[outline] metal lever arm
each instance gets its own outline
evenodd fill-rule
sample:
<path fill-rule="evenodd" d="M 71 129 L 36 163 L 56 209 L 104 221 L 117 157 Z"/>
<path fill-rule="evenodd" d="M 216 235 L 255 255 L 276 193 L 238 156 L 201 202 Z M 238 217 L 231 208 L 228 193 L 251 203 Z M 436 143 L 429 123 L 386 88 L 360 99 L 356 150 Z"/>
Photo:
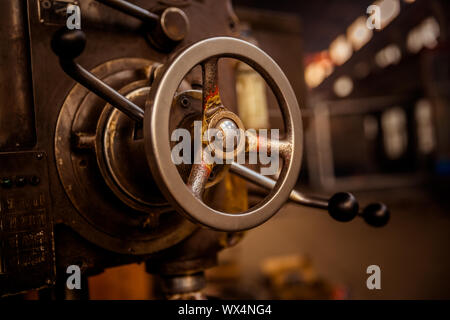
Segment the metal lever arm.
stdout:
<path fill-rule="evenodd" d="M 383 226 L 388 222 L 390 215 L 388 208 L 383 203 L 374 203 L 369 205 L 360 213 L 358 212 L 359 208 L 359 205 L 353 194 L 341 192 L 334 195 L 329 199 L 310 197 L 296 190 L 292 190 L 289 199 L 293 202 L 306 206 L 328 210 L 329 214 L 336 220 L 343 222 L 351 221 L 358 215 L 362 217 L 369 225 L 378 227 Z M 241 177 L 267 189 L 271 189 L 275 187 L 276 181 L 260 174 L 242 165 L 233 162 L 231 165 L 230 170 Z"/>
<path fill-rule="evenodd" d="M 133 4 L 127 1 L 121 0 L 96 0 L 99 2 L 110 7 L 132 16 L 142 21 L 150 24 L 154 24 L 158 23 L 160 17 L 157 15 L 147 10 Z"/>
<path fill-rule="evenodd" d="M 124 0 L 96 0 L 103 4 L 140 20 L 144 23 L 147 28 L 151 41 L 158 49 L 169 53 L 176 45 L 186 38 L 189 32 L 190 24 L 187 15 L 180 9 L 176 7 L 169 7 L 160 12 L 160 15 L 147 10 Z"/>
<path fill-rule="evenodd" d="M 96 77 L 91 73 L 75 62 L 73 59 L 79 56 L 84 50 L 86 42 L 86 37 L 83 31 L 78 30 L 70 31 L 66 29 L 62 29 L 54 34 L 52 41 L 52 49 L 60 59 L 60 64 L 62 68 L 69 76 L 88 89 L 93 92 L 116 108 L 120 110 L 136 121 L 143 121 L 144 115 L 144 111 L 138 106 L 123 96 L 118 92 Z"/>

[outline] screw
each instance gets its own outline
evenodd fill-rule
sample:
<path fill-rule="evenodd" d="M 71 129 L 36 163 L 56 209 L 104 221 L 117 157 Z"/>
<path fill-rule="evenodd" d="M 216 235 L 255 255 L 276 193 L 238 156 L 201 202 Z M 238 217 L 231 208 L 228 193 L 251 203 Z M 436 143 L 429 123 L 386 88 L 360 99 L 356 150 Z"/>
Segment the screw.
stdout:
<path fill-rule="evenodd" d="M 5 188 L 11 188 L 12 186 L 12 180 L 9 178 L 5 177 L 0 180 L 0 185 Z"/>
<path fill-rule="evenodd" d="M 17 187 L 21 187 L 25 186 L 26 182 L 26 178 L 21 176 L 17 176 L 19 177 L 16 177 L 16 181 L 15 182 Z"/>
<path fill-rule="evenodd" d="M 31 177 L 30 182 L 31 185 L 36 186 L 40 184 L 40 178 L 36 176 L 32 176 L 34 177 Z"/>
<path fill-rule="evenodd" d="M 50 9 L 52 7 L 52 3 L 48 0 L 45 0 L 41 1 L 41 4 L 44 9 Z"/>
<path fill-rule="evenodd" d="M 235 26 L 235 22 L 231 20 L 229 23 L 229 27 L 231 30 L 235 30 L 236 24 Z"/>
<path fill-rule="evenodd" d="M 43 155 L 44 157 L 43 153 L 37 153 L 36 156 L 37 159 L 39 160 L 43 159 Z"/>
<path fill-rule="evenodd" d="M 182 107 L 186 108 L 190 107 L 191 103 L 190 99 L 184 96 L 183 96 L 180 101 Z"/>

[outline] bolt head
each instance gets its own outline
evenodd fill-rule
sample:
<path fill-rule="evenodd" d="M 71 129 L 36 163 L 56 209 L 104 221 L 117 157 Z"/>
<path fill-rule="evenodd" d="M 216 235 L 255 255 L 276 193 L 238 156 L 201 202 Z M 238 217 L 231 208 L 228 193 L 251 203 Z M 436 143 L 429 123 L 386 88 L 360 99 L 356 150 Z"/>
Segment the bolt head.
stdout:
<path fill-rule="evenodd" d="M 162 29 L 165 35 L 171 40 L 175 42 L 180 42 L 185 38 L 188 33 L 189 29 L 189 21 L 185 13 L 181 9 L 174 7 L 168 8 L 162 13 L 160 21 Z"/>

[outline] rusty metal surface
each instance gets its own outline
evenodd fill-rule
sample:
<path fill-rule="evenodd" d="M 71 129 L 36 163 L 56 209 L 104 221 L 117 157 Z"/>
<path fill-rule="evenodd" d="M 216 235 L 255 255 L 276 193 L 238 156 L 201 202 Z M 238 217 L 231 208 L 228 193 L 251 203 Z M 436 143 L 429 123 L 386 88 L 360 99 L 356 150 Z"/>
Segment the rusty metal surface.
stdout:
<path fill-rule="evenodd" d="M 193 138 L 194 134 L 193 121 L 202 121 L 202 91 L 187 89 L 189 90 L 182 91 L 176 94 L 172 107 L 170 119 L 169 132 L 173 132 L 176 128 L 182 128 L 188 130 Z M 229 168 L 226 166 L 214 166 L 204 187 L 207 189 L 221 182 Z M 184 181 L 187 181 L 190 175 L 193 165 L 188 163 L 182 163 L 177 165 L 178 171 Z M 171 149 L 178 143 L 177 142 L 171 141 Z M 185 79 L 192 79 L 192 72 Z"/>
<path fill-rule="evenodd" d="M 193 164 L 187 183 L 188 187 L 196 198 L 202 200 L 204 190 L 214 167 L 213 163 L 208 163 L 204 158 L 203 147 L 207 145 L 208 141 L 203 141 L 204 134 L 208 128 L 212 118 L 219 110 L 224 109 L 220 96 L 218 81 L 219 77 L 218 68 L 218 60 L 215 56 L 201 63 L 202 71 L 202 126 L 201 131 L 202 143 L 202 147 L 198 150 L 199 154 L 194 155 L 195 159 L 201 159 L 201 164 Z"/>

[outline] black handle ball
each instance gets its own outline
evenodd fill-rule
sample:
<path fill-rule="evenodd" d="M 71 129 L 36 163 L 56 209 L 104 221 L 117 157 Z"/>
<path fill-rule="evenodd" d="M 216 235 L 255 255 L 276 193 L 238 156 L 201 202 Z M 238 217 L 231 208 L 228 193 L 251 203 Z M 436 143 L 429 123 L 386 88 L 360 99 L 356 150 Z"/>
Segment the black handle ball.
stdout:
<path fill-rule="evenodd" d="M 376 227 L 381 227 L 387 224 L 390 218 L 390 212 L 386 205 L 382 203 L 372 203 L 374 204 L 369 204 L 363 211 L 362 215 L 365 221 L 370 225 Z"/>
<path fill-rule="evenodd" d="M 86 43 L 86 36 L 84 32 L 80 30 L 70 30 L 66 28 L 62 28 L 55 33 L 52 39 L 51 44 L 52 49 L 56 55 L 63 59 L 71 60 L 79 56 L 83 51 L 85 47 Z"/>
<path fill-rule="evenodd" d="M 343 222 L 347 222 L 352 220 L 358 215 L 359 205 L 355 197 L 351 193 L 343 192 L 334 194 L 329 201 L 328 206 L 328 211 L 331 217 L 338 221 Z"/>

